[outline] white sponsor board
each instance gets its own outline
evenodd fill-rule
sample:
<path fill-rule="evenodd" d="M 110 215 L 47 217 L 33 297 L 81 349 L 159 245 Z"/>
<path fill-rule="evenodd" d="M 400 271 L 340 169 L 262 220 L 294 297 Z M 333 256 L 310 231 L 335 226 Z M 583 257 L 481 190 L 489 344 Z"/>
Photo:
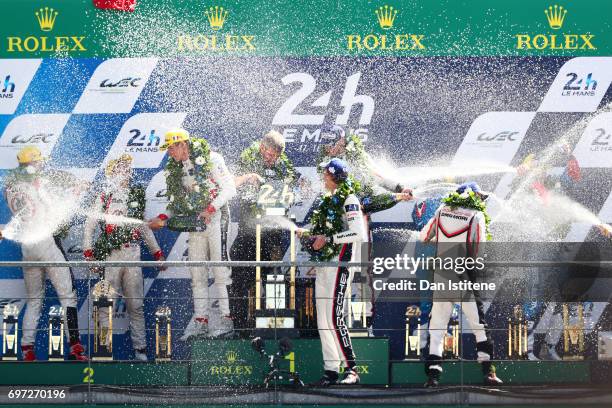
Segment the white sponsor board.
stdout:
<path fill-rule="evenodd" d="M 612 57 L 578 57 L 568 61 L 563 65 L 549 89 L 538 110 L 540 112 L 592 112 L 596 111 L 612 80 Z"/>
<path fill-rule="evenodd" d="M 612 167 L 612 112 L 605 112 L 594 117 L 588 125 L 576 146 L 573 153 L 582 168 L 608 168 Z"/>
<path fill-rule="evenodd" d="M 17 157 L 17 153 L 23 148 L 27 146 L 35 146 L 39 148 L 43 156 L 47 156 L 51 153 L 61 134 L 70 116 L 69 114 L 27 114 L 14 117 L 5 129 L 0 139 L 0 169 L 11 169 L 18 166 Z"/>
<path fill-rule="evenodd" d="M 166 213 L 166 208 L 168 203 L 168 199 L 166 196 L 166 183 L 164 171 L 160 171 L 153 176 L 146 188 L 146 192 L 145 194 L 146 198 L 145 219 L 151 219 L 162 213 Z"/>
<path fill-rule="evenodd" d="M 164 141 L 164 134 L 171 128 L 180 127 L 184 120 L 186 115 L 185 113 L 142 113 L 130 117 L 124 124 L 109 151 L 103 163 L 104 166 L 110 160 L 116 158 L 125 153 L 129 154 L 133 157 L 132 168 L 158 168 L 166 152 L 160 150 L 160 146 L 162 146 Z"/>
<path fill-rule="evenodd" d="M 14 114 L 18 106 L 42 61 L 41 59 L 4 59 L 0 61 L 0 114 Z"/>
<path fill-rule="evenodd" d="M 101 63 L 96 69 L 89 81 L 74 110 L 74 113 L 127 113 L 131 112 L 135 103 L 143 89 L 157 63 L 157 58 L 118 58 L 107 60 Z"/>
<path fill-rule="evenodd" d="M 535 112 L 487 112 L 477 118 L 472 124 L 451 162 L 451 166 L 460 166 L 477 162 L 482 165 L 508 165 L 514 157 L 535 115 Z"/>

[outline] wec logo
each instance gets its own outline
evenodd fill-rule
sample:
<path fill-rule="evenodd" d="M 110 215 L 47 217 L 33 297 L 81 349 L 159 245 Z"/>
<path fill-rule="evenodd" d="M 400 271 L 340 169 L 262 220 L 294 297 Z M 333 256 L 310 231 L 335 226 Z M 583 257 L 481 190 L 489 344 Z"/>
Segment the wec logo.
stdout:
<path fill-rule="evenodd" d="M 487 142 L 494 142 L 513 141 L 517 141 L 516 136 L 520 133 L 516 131 L 502 131 L 495 134 L 488 135 L 484 132 L 478 135 L 477 138 L 478 141 Z"/>
<path fill-rule="evenodd" d="M 142 78 L 137 78 L 139 77 L 133 78 L 129 77 L 127 78 L 123 78 L 116 82 L 113 82 L 109 79 L 105 79 L 101 81 L 99 87 L 102 88 L 115 88 L 136 87 L 140 86 L 140 82 Z"/>
<path fill-rule="evenodd" d="M 20 134 L 15 136 L 11 139 L 11 143 L 20 143 L 24 144 L 31 143 L 29 144 L 38 143 L 51 143 L 54 136 L 54 133 L 39 133 L 32 135 L 28 136 L 24 136 Z"/>

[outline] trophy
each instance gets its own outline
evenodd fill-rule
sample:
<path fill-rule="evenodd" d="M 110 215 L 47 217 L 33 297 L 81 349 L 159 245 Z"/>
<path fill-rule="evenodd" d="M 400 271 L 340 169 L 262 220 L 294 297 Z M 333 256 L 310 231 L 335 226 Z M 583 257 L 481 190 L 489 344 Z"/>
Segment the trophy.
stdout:
<path fill-rule="evenodd" d="M 299 309 L 299 319 L 300 323 L 299 325 L 300 329 L 307 329 L 316 328 L 315 311 L 314 302 L 314 288 L 311 283 L 311 279 L 308 279 L 304 285 L 303 302 L 301 302 L 301 306 Z"/>
<path fill-rule="evenodd" d="M 571 314 L 570 305 L 566 304 L 563 304 L 563 329 L 564 349 L 563 360 L 583 360 L 585 347 L 584 342 L 584 315 L 583 304 L 579 303 L 573 308 L 575 311 L 575 319 L 571 319 Z M 570 320 L 574 320 L 573 324 L 570 324 Z"/>
<path fill-rule="evenodd" d="M 367 302 L 361 301 L 350 301 L 349 326 L 349 330 L 352 337 L 368 337 L 367 324 Z"/>
<path fill-rule="evenodd" d="M 48 336 L 48 361 L 64 361 L 64 311 L 62 307 L 56 305 L 51 307 L 49 313 Z"/>
<path fill-rule="evenodd" d="M 114 291 L 109 282 L 103 279 L 94 286 L 92 293 L 94 298 L 93 305 L 93 315 L 94 333 L 92 361 L 107 361 L 113 359 L 112 337 L 113 327 L 113 302 L 110 298 Z M 101 317 L 102 312 L 107 315 L 107 322 L 102 322 Z M 105 323 L 109 323 L 107 327 Z"/>
<path fill-rule="evenodd" d="M 17 350 L 18 328 L 18 320 L 19 310 L 17 306 L 13 304 L 7 304 L 4 308 L 3 315 L 2 336 L 2 352 L 1 359 L 12 361 L 17 360 Z M 11 324 L 14 328 L 14 334 L 9 334 Z"/>
<path fill-rule="evenodd" d="M 155 360 L 156 362 L 163 361 L 170 361 L 172 353 L 171 342 L 172 337 L 171 334 L 171 309 L 167 306 L 161 306 L 156 310 L 155 317 Z"/>
<path fill-rule="evenodd" d="M 459 323 L 459 315 L 461 312 L 458 305 L 454 305 L 450 321 L 448 327 L 447 331 L 444 336 L 443 345 L 443 355 L 444 359 L 457 359 L 459 356 L 459 342 L 460 338 Z"/>
<path fill-rule="evenodd" d="M 508 359 L 525 359 L 527 356 L 528 325 L 524 315 L 522 305 L 515 305 L 512 316 L 508 318 Z"/>
<path fill-rule="evenodd" d="M 419 307 L 415 305 L 411 305 L 407 307 L 405 315 L 406 317 L 405 350 L 405 360 L 420 360 L 421 354 L 421 323 L 420 319 L 421 315 L 421 311 Z"/>
<path fill-rule="evenodd" d="M 295 277 L 296 269 L 293 264 L 289 270 L 289 280 L 279 269 L 265 275 L 265 302 L 262 308 L 262 290 L 264 286 L 262 279 L 262 270 L 261 266 L 256 266 L 255 307 L 255 318 L 256 336 L 267 337 L 276 335 L 274 330 L 281 331 L 280 335 L 290 337 L 297 337 L 295 322 Z M 261 185 L 257 200 L 257 205 L 266 219 L 266 223 L 272 225 L 276 224 L 280 227 L 286 226 L 288 210 L 294 200 L 294 195 L 284 180 L 272 180 Z M 290 227 L 290 261 L 295 263 L 296 255 L 296 232 L 295 217 L 291 216 L 289 221 Z M 262 216 L 258 213 L 256 221 L 256 261 L 261 261 L 262 227 Z M 290 296 L 287 302 L 287 292 Z"/>

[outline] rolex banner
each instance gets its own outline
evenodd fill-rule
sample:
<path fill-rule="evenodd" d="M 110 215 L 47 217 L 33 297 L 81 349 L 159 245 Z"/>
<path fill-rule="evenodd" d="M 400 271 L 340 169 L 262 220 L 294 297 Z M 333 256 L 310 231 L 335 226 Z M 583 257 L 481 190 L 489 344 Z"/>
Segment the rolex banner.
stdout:
<path fill-rule="evenodd" d="M 11 11 L 11 15 L 0 27 L 0 58 L 23 58 L 63 56 L 88 57 L 178 56 L 182 55 L 223 57 L 239 55 L 262 56 L 439 56 L 443 55 L 466 56 L 610 56 L 612 47 L 609 16 L 612 12 L 612 3 L 605 0 L 575 1 L 520 0 L 514 1 L 466 0 L 398 0 L 382 1 L 360 0 L 334 0 L 279 2 L 252 0 L 232 0 L 220 2 L 197 0 L 39 0 L 0 0 L 0 8 Z M 117 13 L 111 9 L 134 12 Z"/>

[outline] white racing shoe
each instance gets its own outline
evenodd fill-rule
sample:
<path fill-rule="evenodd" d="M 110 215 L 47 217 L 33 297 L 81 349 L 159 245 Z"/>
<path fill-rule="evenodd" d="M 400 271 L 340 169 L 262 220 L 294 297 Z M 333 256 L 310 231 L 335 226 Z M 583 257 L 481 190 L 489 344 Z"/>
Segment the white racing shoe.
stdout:
<path fill-rule="evenodd" d="M 212 328 L 209 334 L 209 338 L 217 338 L 224 337 L 222 338 L 230 337 L 233 333 L 234 329 L 234 325 L 233 320 L 229 317 L 220 317 L 217 322 L 216 327 Z"/>
<path fill-rule="evenodd" d="M 208 319 L 196 318 L 192 318 L 185 330 L 182 337 L 181 336 L 180 341 L 186 341 L 192 338 L 199 337 L 206 337 L 208 334 Z"/>
<path fill-rule="evenodd" d="M 360 378 L 356 371 L 351 369 L 347 369 L 344 377 L 339 383 L 343 385 L 355 385 L 360 383 Z"/>

